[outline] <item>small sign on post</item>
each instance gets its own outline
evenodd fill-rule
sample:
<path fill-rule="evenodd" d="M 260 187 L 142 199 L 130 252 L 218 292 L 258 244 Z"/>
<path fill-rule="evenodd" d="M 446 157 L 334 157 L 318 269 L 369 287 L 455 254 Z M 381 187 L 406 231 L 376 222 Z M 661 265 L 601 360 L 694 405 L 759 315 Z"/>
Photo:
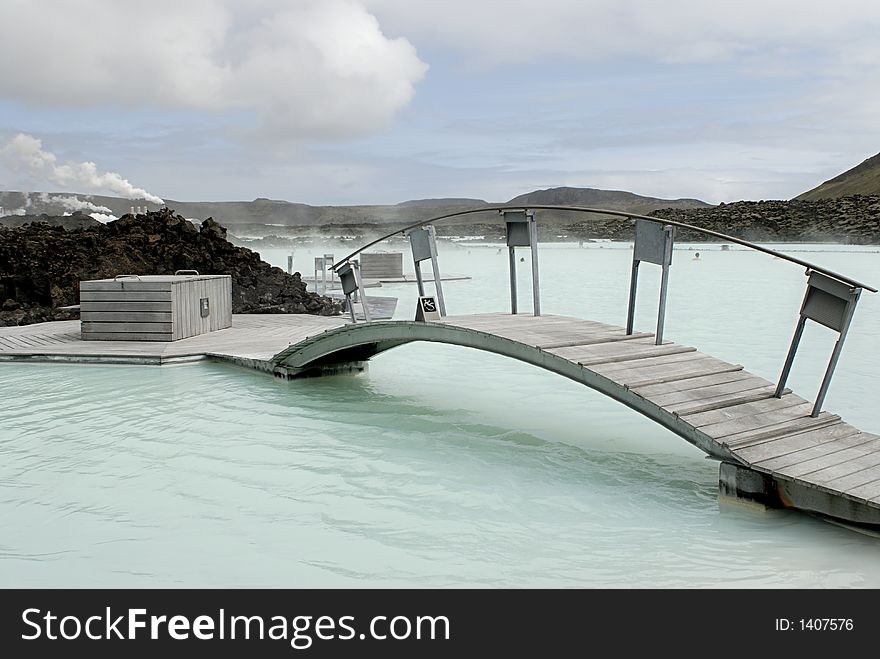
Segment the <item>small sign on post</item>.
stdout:
<path fill-rule="evenodd" d="M 433 296 L 419 296 L 416 314 L 415 321 L 422 322 L 440 320 L 441 318 L 436 298 Z"/>

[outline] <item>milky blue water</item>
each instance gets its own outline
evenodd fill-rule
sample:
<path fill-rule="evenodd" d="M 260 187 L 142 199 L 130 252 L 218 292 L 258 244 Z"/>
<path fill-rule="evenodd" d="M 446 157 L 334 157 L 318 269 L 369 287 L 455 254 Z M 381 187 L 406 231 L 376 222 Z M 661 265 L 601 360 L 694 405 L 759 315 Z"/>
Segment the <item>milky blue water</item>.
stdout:
<path fill-rule="evenodd" d="M 365 374 L 288 382 L 218 363 L 152 367 L 0 364 L 0 586 L 388 586 L 735 587 L 880 586 L 880 541 L 792 511 L 758 511 L 717 500 L 717 464 L 676 436 L 571 380 L 508 359 L 463 348 L 414 343 L 379 356 Z M 775 380 L 793 331 L 805 281 L 802 268 L 759 254 L 703 245 L 674 252 L 666 335 Z M 621 245 L 547 245 L 540 252 L 544 311 L 623 324 L 631 253 Z M 864 430 L 880 433 L 880 352 L 874 336 L 880 320 L 878 296 L 864 295 L 825 407 Z M 508 302 L 506 253 L 493 246 L 443 245 L 440 263 L 446 271 L 471 274 L 473 279 L 444 285 L 450 314 L 505 309 Z M 805 259 L 880 284 L 880 256 L 874 249 L 827 246 L 788 246 Z M 835 336 L 816 326 L 807 331 L 790 385 L 807 398 L 816 393 Z M 656 310 L 658 272 L 647 264 L 642 269 L 637 327 L 650 331 Z M 410 317 L 415 307 L 413 284 L 375 288 L 376 294 L 399 296 L 398 317 Z M 328 249 L 341 256 L 343 247 L 317 245 L 295 251 L 299 264 Z M 529 305 L 529 257 L 523 252 L 520 305 Z M 283 266 L 288 251 L 267 249 L 264 258 Z"/>

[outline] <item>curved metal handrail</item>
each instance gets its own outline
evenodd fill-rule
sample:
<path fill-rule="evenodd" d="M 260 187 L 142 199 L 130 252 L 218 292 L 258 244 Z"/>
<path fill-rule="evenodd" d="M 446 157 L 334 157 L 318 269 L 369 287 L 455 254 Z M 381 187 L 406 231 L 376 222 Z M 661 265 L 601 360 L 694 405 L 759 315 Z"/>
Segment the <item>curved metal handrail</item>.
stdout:
<path fill-rule="evenodd" d="M 387 234 L 364 245 L 335 263 L 331 267 L 335 271 L 345 263 L 365 250 L 395 235 L 430 224 L 455 217 L 490 211 L 533 210 L 552 210 L 607 215 L 624 219 L 638 219 L 691 230 L 749 248 L 804 267 L 809 270 L 823 274 L 853 287 L 876 293 L 878 289 L 815 264 L 762 246 L 733 236 L 681 222 L 622 211 L 575 206 L 545 205 L 530 205 L 497 205 L 465 210 L 438 216 L 417 222 Z"/>

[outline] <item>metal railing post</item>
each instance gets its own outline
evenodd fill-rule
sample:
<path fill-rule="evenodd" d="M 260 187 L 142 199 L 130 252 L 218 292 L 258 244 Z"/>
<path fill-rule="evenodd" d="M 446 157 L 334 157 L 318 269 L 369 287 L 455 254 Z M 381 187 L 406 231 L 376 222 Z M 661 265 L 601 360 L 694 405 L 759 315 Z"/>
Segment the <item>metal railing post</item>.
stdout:
<path fill-rule="evenodd" d="M 635 309 L 636 305 L 637 287 L 639 267 L 640 261 L 634 259 L 632 265 L 628 307 L 626 329 L 626 335 L 632 335 L 633 333 Z"/>
<path fill-rule="evenodd" d="M 436 231 L 434 225 L 429 225 L 427 229 L 429 233 L 430 247 L 432 268 L 434 279 L 434 285 L 437 298 L 440 315 L 444 318 L 446 315 L 445 301 L 442 287 L 441 276 L 439 268 L 438 255 L 436 243 Z"/>
<path fill-rule="evenodd" d="M 537 232 L 533 213 L 526 209 L 506 209 L 501 211 L 506 227 L 506 242 L 509 252 L 510 287 L 511 297 L 511 314 L 518 314 L 515 247 L 530 247 L 532 259 L 532 275 L 533 299 L 535 315 L 540 315 L 540 298 L 536 254 Z"/>
<path fill-rule="evenodd" d="M 436 296 L 437 309 L 441 317 L 446 315 L 446 310 L 442 287 L 436 243 L 436 235 L 434 227 L 430 225 L 426 227 L 418 227 L 407 231 L 405 235 L 409 238 L 419 296 L 423 298 L 426 294 L 423 275 L 420 262 L 430 259 Z"/>
<path fill-rule="evenodd" d="M 801 316 L 797 324 L 790 346 L 774 395 L 776 398 L 780 398 L 783 394 L 794 360 L 807 320 L 805 316 Z"/>
<path fill-rule="evenodd" d="M 829 388 L 832 377 L 843 349 L 844 342 L 848 333 L 857 302 L 862 290 L 857 288 L 852 290 L 850 302 L 847 306 L 846 314 L 840 330 L 840 334 L 834 348 L 822 382 L 812 411 L 811 416 L 816 417 L 820 412 Z"/>
<path fill-rule="evenodd" d="M 529 218 L 529 230 L 532 278 L 533 300 L 533 315 L 537 317 L 541 315 L 540 304 L 539 267 L 538 262 L 538 248 L 536 220 L 533 213 Z"/>
<path fill-rule="evenodd" d="M 669 272 L 672 259 L 673 234 L 674 229 L 670 226 L 663 227 L 667 237 L 664 246 L 664 259 L 662 265 L 662 269 L 660 295 L 658 309 L 658 317 L 655 342 L 656 346 L 662 344 L 665 321 L 666 306 L 669 277 Z"/>
<path fill-rule="evenodd" d="M 414 261 L 414 267 L 416 278 L 417 287 L 419 296 L 424 296 L 425 292 L 423 278 L 421 270 L 421 266 L 419 261 Z"/>
<path fill-rule="evenodd" d="M 825 326 L 839 334 L 811 412 L 811 418 L 819 415 L 830 385 L 831 379 L 840 357 L 843 347 L 862 289 L 815 271 L 807 270 L 808 279 L 807 286 L 794 335 L 774 395 L 779 399 L 783 394 L 807 320 L 811 320 Z"/>
<path fill-rule="evenodd" d="M 359 271 L 359 263 L 354 260 L 350 260 L 341 265 L 338 270 L 341 285 L 346 298 L 353 323 L 357 322 L 356 316 L 354 308 L 355 299 L 359 298 L 363 308 L 365 322 L 371 322 L 371 317 L 367 302 L 364 286 Z"/>
<path fill-rule="evenodd" d="M 353 272 L 359 293 L 360 300 L 362 305 L 364 316 L 366 322 L 371 322 L 371 317 L 364 285 L 360 273 L 358 261 L 352 261 L 351 264 L 353 268 Z"/>
<path fill-rule="evenodd" d="M 517 292 L 516 269 L 516 262 L 515 247 L 509 247 L 509 260 L 510 282 L 511 308 L 511 314 L 517 314 Z"/>
<path fill-rule="evenodd" d="M 636 218 L 635 223 L 635 233 L 626 327 L 626 335 L 632 335 L 634 327 L 634 319 L 636 304 L 639 263 L 646 261 L 661 266 L 662 270 L 657 322 L 655 334 L 655 345 L 661 345 L 663 340 L 670 266 L 672 262 L 672 254 L 674 239 L 674 227 L 667 225 L 661 225 Z"/>

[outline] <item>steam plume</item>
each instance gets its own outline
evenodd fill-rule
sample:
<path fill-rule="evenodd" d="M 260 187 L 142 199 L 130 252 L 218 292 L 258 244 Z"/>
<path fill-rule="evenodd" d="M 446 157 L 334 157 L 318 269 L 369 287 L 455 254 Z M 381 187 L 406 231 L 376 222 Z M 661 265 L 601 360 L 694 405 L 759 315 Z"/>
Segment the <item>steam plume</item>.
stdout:
<path fill-rule="evenodd" d="M 62 205 L 64 209 L 71 212 L 78 211 L 87 211 L 105 214 L 112 214 L 112 210 L 104 206 L 100 206 L 86 200 L 81 200 L 77 197 L 73 195 L 69 196 L 50 196 L 44 192 L 40 196 L 40 200 L 45 203 L 54 203 Z"/>
<path fill-rule="evenodd" d="M 64 187 L 75 187 L 91 192 L 108 192 L 129 199 L 143 199 L 158 204 L 164 204 L 163 200 L 141 188 L 134 187 L 130 182 L 114 172 L 98 172 L 96 164 L 92 162 L 58 164 L 57 158 L 53 153 L 43 150 L 41 140 L 27 134 L 19 133 L 0 149 L 0 156 L 7 161 L 13 169 L 25 172 L 36 180 L 45 181 Z"/>

